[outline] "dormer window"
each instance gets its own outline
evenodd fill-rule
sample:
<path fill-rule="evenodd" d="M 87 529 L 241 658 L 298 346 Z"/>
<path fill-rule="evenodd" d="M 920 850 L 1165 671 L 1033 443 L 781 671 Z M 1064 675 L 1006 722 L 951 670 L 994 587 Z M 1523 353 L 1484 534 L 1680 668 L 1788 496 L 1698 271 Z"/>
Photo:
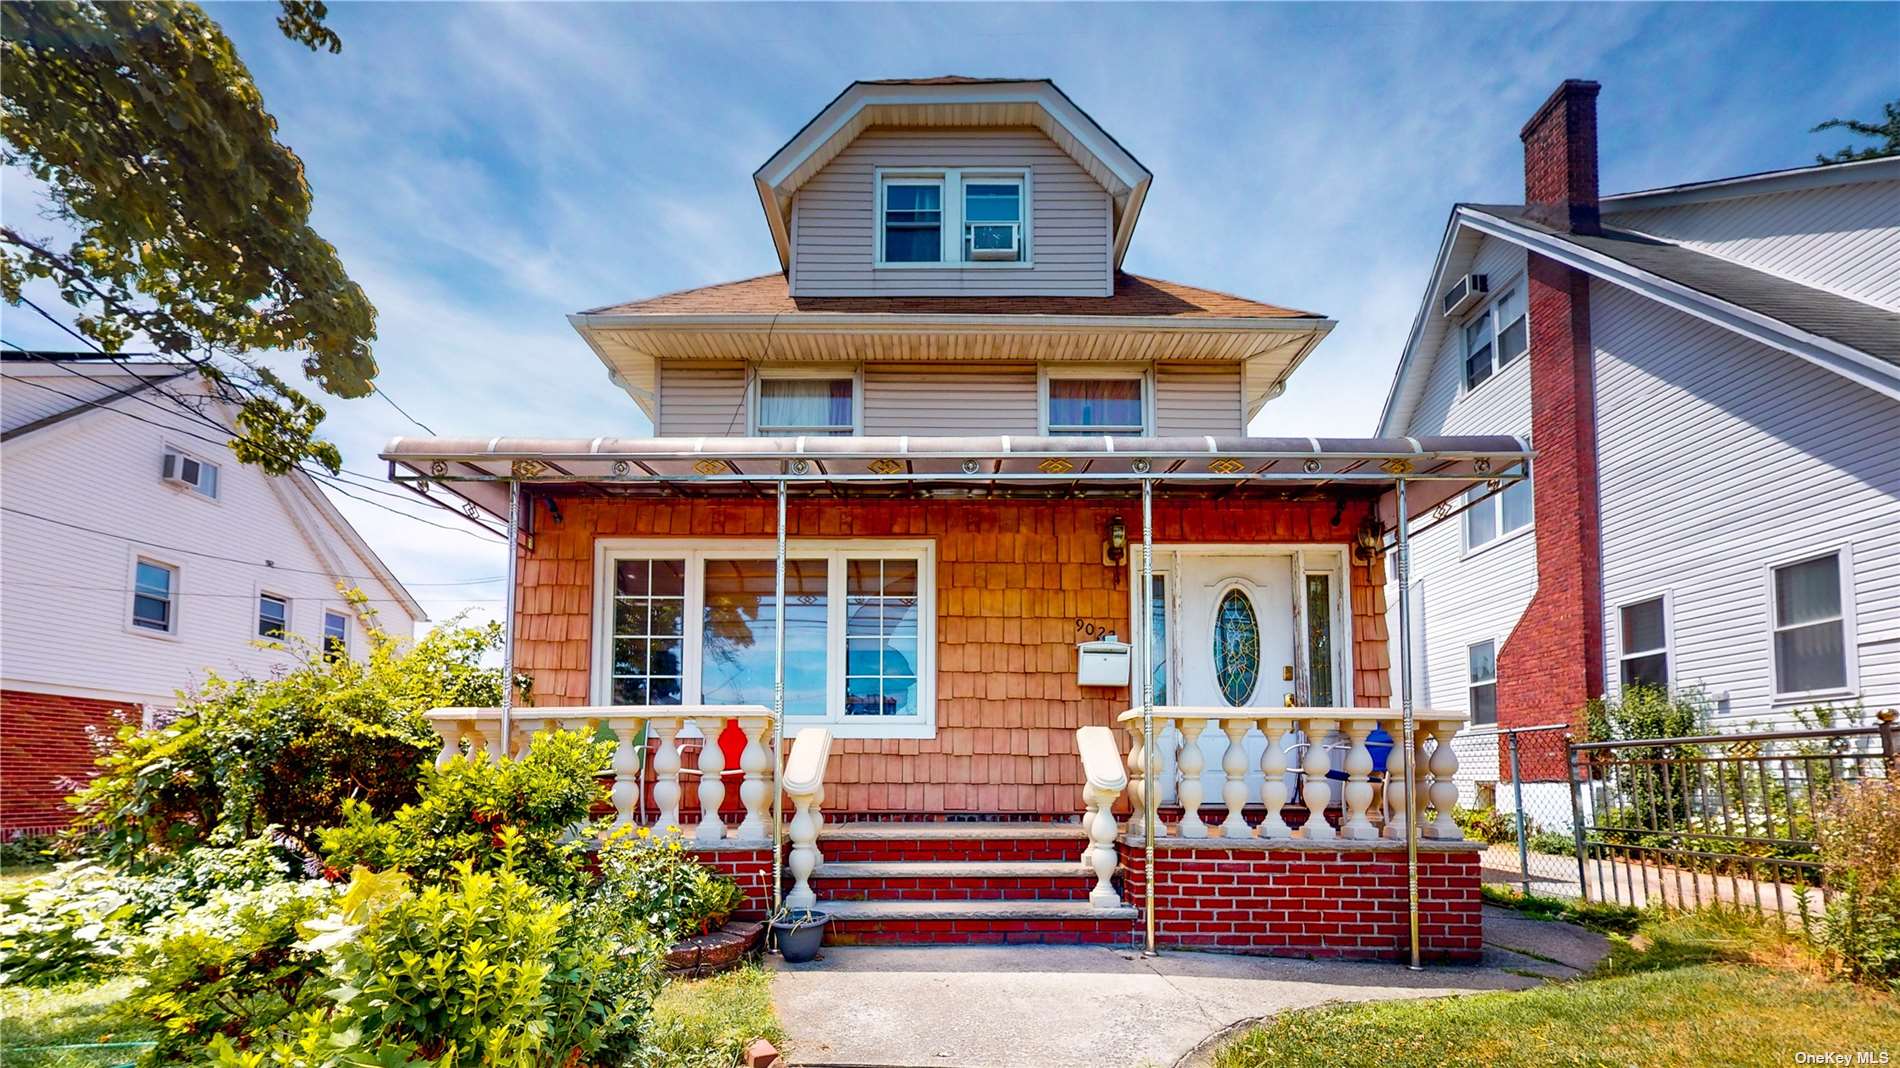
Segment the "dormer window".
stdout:
<path fill-rule="evenodd" d="M 836 371 L 790 368 L 761 368 L 756 379 L 753 432 L 761 436 L 824 435 L 847 436 L 855 433 L 857 424 L 857 378 L 849 368 Z"/>
<path fill-rule="evenodd" d="M 1030 176 L 1028 170 L 967 170 L 951 168 L 926 170 L 877 170 L 877 267 L 943 266 L 966 267 L 1030 266 L 1029 232 Z"/>

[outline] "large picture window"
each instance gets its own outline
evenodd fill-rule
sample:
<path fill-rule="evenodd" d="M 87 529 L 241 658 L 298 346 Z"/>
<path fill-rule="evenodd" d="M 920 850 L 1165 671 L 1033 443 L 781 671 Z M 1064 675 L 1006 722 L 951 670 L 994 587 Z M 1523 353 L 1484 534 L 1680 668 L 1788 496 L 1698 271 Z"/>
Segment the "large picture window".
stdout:
<path fill-rule="evenodd" d="M 934 591 L 932 550 L 929 542 L 791 542 L 786 560 L 784 605 L 777 600 L 772 542 L 727 542 L 704 548 L 653 541 L 604 543 L 599 562 L 602 586 L 611 591 L 599 606 L 596 700 L 616 704 L 753 704 L 772 707 L 778 627 L 785 627 L 785 707 L 788 728 L 823 722 L 841 737 L 926 738 L 934 733 L 932 645 Z"/>

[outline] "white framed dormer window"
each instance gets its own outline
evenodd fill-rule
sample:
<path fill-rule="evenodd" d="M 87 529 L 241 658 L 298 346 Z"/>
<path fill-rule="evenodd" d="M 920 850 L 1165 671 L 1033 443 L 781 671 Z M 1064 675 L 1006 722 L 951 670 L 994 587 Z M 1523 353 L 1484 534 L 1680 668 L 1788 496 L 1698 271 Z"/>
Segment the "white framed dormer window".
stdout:
<path fill-rule="evenodd" d="M 179 581 L 179 567 L 140 555 L 133 562 L 133 587 L 129 620 L 130 627 L 135 631 L 163 635 L 176 635 L 178 626 L 177 606 Z"/>
<path fill-rule="evenodd" d="M 1475 389 L 1504 367 L 1528 351 L 1528 323 L 1524 282 L 1520 279 L 1503 290 L 1463 325 L 1464 383 L 1467 392 Z"/>
<path fill-rule="evenodd" d="M 919 170 L 875 168 L 875 266 L 879 268 L 926 267 L 984 268 L 1017 268 L 1033 266 L 1031 234 L 1032 177 L 1029 169 L 968 169 L 951 167 Z"/>
<path fill-rule="evenodd" d="M 1774 691 L 1777 699 L 1808 699 L 1849 695 L 1857 689 L 1857 666 L 1852 655 L 1854 640 L 1851 553 L 1843 549 L 1770 566 L 1769 595 Z"/>
<path fill-rule="evenodd" d="M 1618 638 L 1619 678 L 1622 686 L 1645 685 L 1667 688 L 1671 681 L 1671 631 L 1668 595 L 1661 594 L 1622 604 L 1618 609 Z"/>
<path fill-rule="evenodd" d="M 1485 640 L 1467 646 L 1468 676 L 1468 721 L 1471 726 L 1495 725 L 1497 721 L 1497 702 L 1496 645 L 1494 640 Z"/>
<path fill-rule="evenodd" d="M 1466 500 L 1471 505 L 1464 514 L 1464 537 L 1466 554 L 1474 552 L 1529 528 L 1534 520 L 1534 496 L 1531 477 L 1507 484 L 1501 491 L 1494 492 L 1484 485 L 1467 492 Z"/>
<path fill-rule="evenodd" d="M 774 649 L 781 615 L 775 602 L 772 542 L 732 541 L 708 549 L 666 540 L 604 539 L 597 548 L 594 699 L 601 704 L 773 704 Z M 794 541 L 787 547 L 785 624 L 787 728 L 823 723 L 838 737 L 923 738 L 934 736 L 934 547 L 929 541 Z"/>
<path fill-rule="evenodd" d="M 174 447 L 165 446 L 161 467 L 161 477 L 165 482 L 182 486 L 208 498 L 217 499 L 219 469 L 217 465 L 186 453 Z"/>
<path fill-rule="evenodd" d="M 282 641 L 288 636 L 289 626 L 290 604 L 288 597 L 268 592 L 259 592 L 258 597 L 255 636 L 261 640 Z"/>
<path fill-rule="evenodd" d="M 1044 367 L 1040 375 L 1039 404 L 1042 433 L 1053 436 L 1092 434 L 1147 436 L 1153 424 L 1151 377 L 1145 368 L 1076 367 Z"/>
<path fill-rule="evenodd" d="M 323 615 L 322 645 L 325 657 L 331 659 L 344 659 L 350 656 L 351 627 L 349 614 L 335 610 L 326 610 Z"/>
<path fill-rule="evenodd" d="M 752 432 L 761 436 L 827 435 L 846 436 L 857 433 L 861 423 L 861 377 L 856 368 L 760 368 L 753 377 Z"/>

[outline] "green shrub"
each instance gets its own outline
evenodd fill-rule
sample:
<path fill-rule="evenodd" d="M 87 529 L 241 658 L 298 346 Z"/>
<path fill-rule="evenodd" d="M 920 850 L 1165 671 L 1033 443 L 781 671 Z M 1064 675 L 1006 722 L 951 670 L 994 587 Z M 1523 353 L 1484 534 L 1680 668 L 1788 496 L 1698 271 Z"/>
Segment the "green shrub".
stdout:
<path fill-rule="evenodd" d="M 147 982 L 134 1000 L 138 1012 L 161 1025 L 157 1046 L 145 1059 L 148 1064 L 187 1062 L 198 1058 L 214 1035 L 245 1042 L 248 1036 L 278 1029 L 296 1012 L 320 1002 L 322 985 L 308 982 L 316 973 L 316 954 L 299 947 L 298 925 L 328 911 L 339 895 L 337 888 L 325 882 L 312 881 L 215 892 L 204 902 L 156 926 L 134 946 L 131 961 Z"/>
<path fill-rule="evenodd" d="M 501 862 L 504 831 L 515 831 L 515 873 L 538 886 L 570 896 L 584 886 L 591 827 L 590 809 L 606 795 L 596 776 L 611 758 L 612 745 L 582 732 L 544 732 L 537 735 L 525 756 L 493 762 L 481 757 L 457 757 L 441 768 L 424 770 L 417 800 L 380 819 L 366 803 L 346 802 L 343 825 L 321 832 L 325 866 L 334 873 L 360 865 L 379 871 L 398 870 L 425 881 L 450 877 L 460 863 L 469 862 L 476 871 L 492 870 Z"/>
<path fill-rule="evenodd" d="M 1469 809 L 1454 807 L 1452 814 L 1454 820 L 1466 838 L 1491 844 L 1511 843 L 1516 841 L 1515 817 L 1510 814 L 1501 812 L 1494 808 Z"/>
<path fill-rule="evenodd" d="M 0 870 L 8 871 L 51 864 L 57 859 L 56 846 L 58 841 L 51 836 L 23 834 L 0 842 Z"/>
<path fill-rule="evenodd" d="M 1528 836 L 1527 847 L 1531 852 L 1556 856 L 1575 856 L 1576 852 L 1574 835 L 1552 831 L 1540 831 Z"/>
<path fill-rule="evenodd" d="M 543 892 L 513 868 L 515 830 L 503 830 L 502 860 L 494 871 L 479 871 L 463 860 L 448 880 L 411 889 L 405 876 L 358 871 L 335 916 L 305 923 L 303 948 L 323 955 L 333 1009 L 305 1008 L 276 1030 L 252 1034 L 248 1050 L 220 1035 L 211 1044 L 218 1062 L 231 1065 L 404 1064 L 418 1059 L 449 1065 L 531 1066 L 624 1063 L 638 1052 L 640 1031 L 658 988 L 658 953 L 649 939 L 610 936 L 577 919 L 569 904 Z"/>
<path fill-rule="evenodd" d="M 618 931 L 641 930 L 666 945 L 706 930 L 712 921 L 735 910 L 744 897 L 734 881 L 711 871 L 689 854 L 676 837 L 653 837 L 645 827 L 631 833 L 619 832 L 603 843 L 598 855 L 598 878 L 580 908 L 589 922 L 603 929 Z"/>
<path fill-rule="evenodd" d="M 1868 780 L 1841 788 L 1819 822 L 1819 843 L 1827 885 L 1833 892 L 1820 926 L 1819 942 L 1830 952 L 1841 972 L 1854 980 L 1884 985 L 1900 994 L 1900 784 L 1890 780 Z"/>
<path fill-rule="evenodd" d="M 209 677 L 200 692 L 185 699 L 177 719 L 155 732 L 121 727 L 116 744 L 98 759 L 103 772 L 70 800 L 80 811 L 73 833 L 92 837 L 108 863 L 130 870 L 157 866 L 222 832 L 248 838 L 271 824 L 308 849 L 317 830 L 340 822 L 344 800 L 356 799 L 381 815 L 413 799 L 421 770 L 440 742 L 421 714 L 434 706 L 495 704 L 500 698 L 500 673 L 479 663 L 498 643 L 498 626 L 484 628 L 440 628 L 410 647 L 371 627 L 368 659 L 330 658 L 314 647 L 297 645 L 298 665 L 281 675 L 258 679 Z"/>

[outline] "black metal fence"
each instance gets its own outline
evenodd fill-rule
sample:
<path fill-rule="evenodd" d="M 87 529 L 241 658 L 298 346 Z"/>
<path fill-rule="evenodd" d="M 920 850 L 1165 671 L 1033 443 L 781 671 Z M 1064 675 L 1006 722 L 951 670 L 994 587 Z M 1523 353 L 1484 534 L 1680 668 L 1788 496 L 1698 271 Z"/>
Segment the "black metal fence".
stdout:
<path fill-rule="evenodd" d="M 1861 780 L 1900 778 L 1894 713 L 1888 711 L 1873 726 L 1566 744 L 1573 838 L 1571 882 L 1585 899 L 1645 907 L 1684 908 L 1720 905 L 1809 917 L 1820 910 L 1826 894 L 1817 847 L 1817 827 L 1842 789 Z"/>

